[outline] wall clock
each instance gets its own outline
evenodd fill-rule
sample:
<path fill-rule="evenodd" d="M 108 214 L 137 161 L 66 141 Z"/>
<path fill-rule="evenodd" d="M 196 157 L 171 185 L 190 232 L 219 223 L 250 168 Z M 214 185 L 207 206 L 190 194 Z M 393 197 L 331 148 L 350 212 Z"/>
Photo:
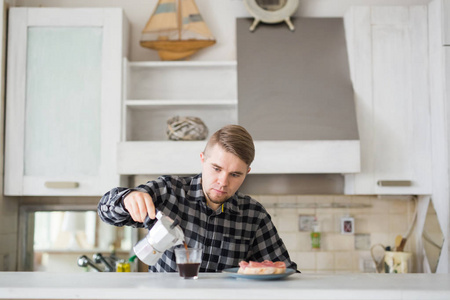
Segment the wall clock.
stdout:
<path fill-rule="evenodd" d="M 244 3 L 247 9 L 250 13 L 255 19 L 250 27 L 250 31 L 254 31 L 256 27 L 260 22 L 269 23 L 273 23 L 286 22 L 286 23 L 291 31 L 295 29 L 290 19 L 291 16 L 295 13 L 298 8 L 299 0 L 244 0 Z"/>

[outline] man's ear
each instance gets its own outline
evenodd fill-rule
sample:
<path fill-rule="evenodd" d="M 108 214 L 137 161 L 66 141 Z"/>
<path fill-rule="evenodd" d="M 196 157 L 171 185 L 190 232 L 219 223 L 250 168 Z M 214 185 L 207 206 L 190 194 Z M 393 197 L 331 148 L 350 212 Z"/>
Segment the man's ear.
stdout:
<path fill-rule="evenodd" d="M 247 171 L 247 175 L 251 170 L 250 166 Z"/>
<path fill-rule="evenodd" d="M 200 154 L 201 163 L 204 163 L 205 157 L 204 153 L 202 151 Z"/>

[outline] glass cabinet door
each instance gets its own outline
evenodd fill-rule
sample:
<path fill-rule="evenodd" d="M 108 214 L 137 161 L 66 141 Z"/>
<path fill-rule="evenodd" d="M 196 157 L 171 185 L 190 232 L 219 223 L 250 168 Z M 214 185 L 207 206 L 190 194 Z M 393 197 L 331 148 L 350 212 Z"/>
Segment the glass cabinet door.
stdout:
<path fill-rule="evenodd" d="M 25 116 L 25 149 L 24 172 L 26 176 L 70 176 L 81 175 L 98 176 L 100 160 L 100 129 L 102 29 L 97 27 L 70 28 L 38 27 L 28 27 L 27 50 Z"/>

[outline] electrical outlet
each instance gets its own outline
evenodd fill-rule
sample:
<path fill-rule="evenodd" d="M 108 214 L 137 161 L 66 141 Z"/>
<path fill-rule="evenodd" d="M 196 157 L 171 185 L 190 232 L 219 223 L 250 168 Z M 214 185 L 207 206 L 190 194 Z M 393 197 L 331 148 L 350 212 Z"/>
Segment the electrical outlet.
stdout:
<path fill-rule="evenodd" d="M 375 264 L 373 260 L 370 256 L 364 255 L 360 255 L 359 260 L 359 270 L 364 273 L 376 273 L 376 269 Z"/>
<path fill-rule="evenodd" d="M 371 244 L 370 234 L 355 234 L 354 237 L 355 241 L 354 239 L 355 250 L 370 250 Z"/>
<path fill-rule="evenodd" d="M 312 231 L 312 227 L 315 217 L 316 216 L 308 215 L 300 215 L 299 218 L 299 231 Z"/>

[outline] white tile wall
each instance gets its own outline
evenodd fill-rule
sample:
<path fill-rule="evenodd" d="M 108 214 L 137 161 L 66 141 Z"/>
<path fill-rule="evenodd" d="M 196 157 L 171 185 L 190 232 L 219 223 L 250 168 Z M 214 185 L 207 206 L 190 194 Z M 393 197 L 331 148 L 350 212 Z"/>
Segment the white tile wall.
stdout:
<path fill-rule="evenodd" d="M 273 206 L 268 210 L 293 260 L 298 264 L 298 268 L 304 273 L 325 273 L 374 272 L 370 265 L 371 261 L 370 251 L 366 249 L 355 249 L 355 235 L 341 235 L 340 230 L 340 223 L 341 217 L 353 217 L 355 221 L 355 234 L 365 234 L 363 238 L 369 238 L 370 246 L 380 243 L 386 246 L 394 246 L 395 238 L 398 234 L 405 234 L 408 229 L 414 213 L 415 205 L 411 198 L 403 196 L 394 197 L 328 195 L 280 195 L 276 196 L 260 195 L 252 195 L 255 199 L 268 206 Z M 301 232 L 298 227 L 299 215 L 316 215 L 320 223 L 321 233 L 321 250 L 312 250 L 310 232 Z M 337 208 L 323 207 L 332 203 L 345 204 L 361 204 L 368 205 L 371 207 L 349 208 Z M 293 204 L 297 203 L 300 208 L 281 208 L 280 206 L 286 203 Z M 410 245 L 406 244 L 406 249 L 414 250 L 414 242 L 411 241 Z M 278 206 L 273 208 L 275 202 Z"/>

